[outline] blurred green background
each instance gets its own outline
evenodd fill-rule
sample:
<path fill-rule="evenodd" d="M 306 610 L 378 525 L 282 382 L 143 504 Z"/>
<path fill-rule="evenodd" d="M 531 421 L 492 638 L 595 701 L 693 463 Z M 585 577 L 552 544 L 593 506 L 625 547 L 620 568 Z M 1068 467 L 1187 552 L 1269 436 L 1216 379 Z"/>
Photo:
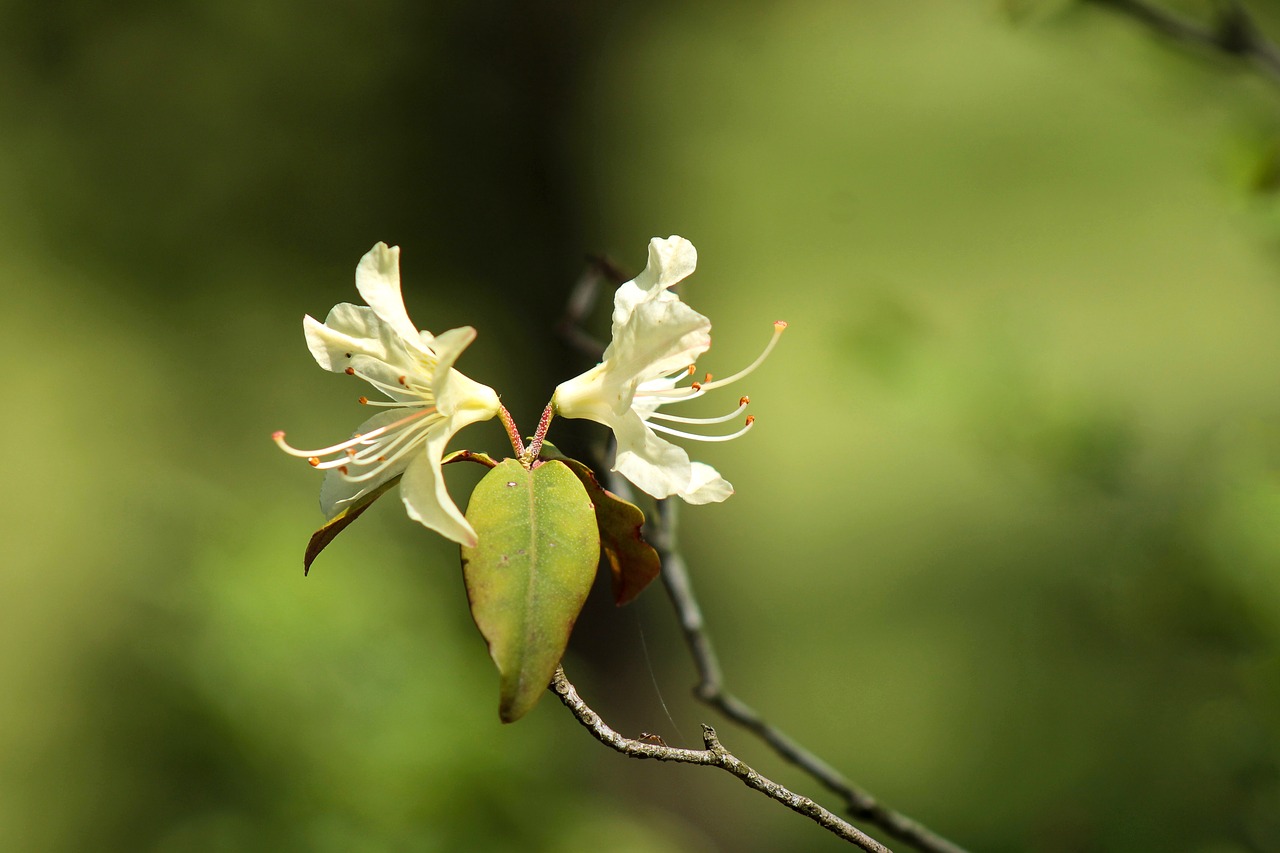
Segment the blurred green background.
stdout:
<path fill-rule="evenodd" d="M 556 383 L 588 366 L 554 332 L 564 298 L 591 251 L 638 270 L 649 237 L 684 234 L 701 254 L 684 298 L 715 321 L 716 343 L 699 366 L 722 375 L 752 358 L 779 317 L 792 324 L 777 353 L 749 382 L 758 428 L 738 443 L 692 448 L 738 486 L 732 501 L 683 512 L 686 552 L 733 689 L 859 784 L 974 851 L 1273 851 L 1280 848 L 1280 214 L 1276 198 L 1280 92 L 1240 66 L 1171 48 L 1109 12 L 1063 2 L 545 3 L 6 1 L 0 5 L 0 265 L 8 485 L 0 493 L 0 849 L 19 851 L 753 851 L 846 849 L 819 829 L 714 771 L 626 760 L 598 745 L 550 698 L 513 727 L 497 723 L 497 679 L 465 607 L 455 548 L 408 521 L 392 500 L 380 503 L 301 576 L 301 548 L 319 521 L 316 473 L 271 445 L 275 428 L 307 446 L 343 438 L 361 418 L 354 386 L 317 369 L 304 348 L 299 319 L 354 299 L 354 264 L 376 240 L 401 244 L 410 316 L 433 332 L 472 323 L 480 332 L 461 369 L 496 388 L 527 431 Z M 619 612 L 597 588 L 565 664 L 586 698 L 620 730 L 690 744 L 704 719 L 757 768 L 833 806 L 833 799 L 688 696 L 695 677 L 659 588 Z M 497 422 L 467 430 L 454 446 L 502 452 Z M 580 454 L 600 431 L 570 422 L 550 438 Z M 464 505 L 470 473 L 454 473 L 453 494 Z"/>

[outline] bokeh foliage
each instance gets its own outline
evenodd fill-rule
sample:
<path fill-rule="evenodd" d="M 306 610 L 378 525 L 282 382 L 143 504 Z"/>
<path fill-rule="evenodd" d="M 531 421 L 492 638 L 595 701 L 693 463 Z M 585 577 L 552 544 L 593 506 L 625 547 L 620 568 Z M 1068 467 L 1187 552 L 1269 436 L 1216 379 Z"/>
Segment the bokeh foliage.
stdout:
<path fill-rule="evenodd" d="M 352 269 L 375 240 L 402 244 L 409 314 L 434 331 L 474 323 L 481 332 L 460 368 L 496 388 L 527 430 L 555 384 L 583 365 L 553 334 L 563 297 L 590 250 L 636 268 L 648 237 L 682 233 L 702 255 L 684 297 L 715 321 L 715 346 L 702 366 L 721 375 L 748 360 L 779 317 L 792 323 L 780 350 L 747 385 L 759 423 L 749 438 L 702 452 L 739 488 L 732 501 L 683 513 L 687 553 L 735 689 L 862 785 L 975 850 L 1254 851 L 1280 848 L 1280 262 L 1274 190 L 1265 178 L 1280 134 L 1280 95 L 1232 64 L 1163 47 L 1126 21 L 1070 4 L 1029 4 L 1014 26 L 1001 3 L 554 3 L 532 10 L 487 3 L 8 3 L 0 4 L 0 244 L 9 486 L 1 494 L 0 850 L 836 850 L 819 831 L 712 773 L 625 761 L 603 751 L 551 701 L 508 728 L 493 715 L 495 675 L 467 613 L 455 548 L 413 526 L 384 498 L 302 577 L 301 548 L 317 523 L 314 474 L 271 446 L 277 427 L 304 443 L 343 437 L 360 419 L 355 387 L 311 365 L 297 321 L 353 297 Z M 597 587 L 567 661 L 585 697 L 618 728 L 682 742 L 710 715 L 687 700 L 691 673 L 657 589 L 623 612 Z M 725 726 L 725 745 L 808 794 L 820 792 Z M 494 423 L 463 432 L 461 445 L 501 452 L 502 432 Z M 571 454 L 596 432 L 557 422 L 550 438 Z M 450 471 L 459 504 L 472 482 Z"/>

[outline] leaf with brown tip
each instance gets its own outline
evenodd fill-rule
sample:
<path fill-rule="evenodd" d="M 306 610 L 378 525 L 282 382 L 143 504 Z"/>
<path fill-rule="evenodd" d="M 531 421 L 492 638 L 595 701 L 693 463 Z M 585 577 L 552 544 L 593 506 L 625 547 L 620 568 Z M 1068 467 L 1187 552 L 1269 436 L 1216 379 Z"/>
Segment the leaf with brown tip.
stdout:
<path fill-rule="evenodd" d="M 318 555 L 349 525 L 353 522 L 380 496 L 400 481 L 399 474 L 359 498 L 351 505 L 345 508 L 312 535 L 304 554 L 304 576 L 308 574 L 310 567 Z"/>

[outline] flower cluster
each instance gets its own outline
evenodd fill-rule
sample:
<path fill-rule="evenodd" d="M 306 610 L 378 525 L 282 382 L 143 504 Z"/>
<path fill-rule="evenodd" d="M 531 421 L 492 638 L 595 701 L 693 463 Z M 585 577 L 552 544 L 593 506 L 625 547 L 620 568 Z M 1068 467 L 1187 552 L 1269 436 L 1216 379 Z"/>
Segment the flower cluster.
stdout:
<path fill-rule="evenodd" d="M 350 439 L 322 449 L 304 450 L 289 446 L 282 431 L 273 438 L 289 454 L 306 458 L 313 466 L 327 471 L 321 491 L 321 505 L 326 517 L 331 519 L 356 500 L 400 475 L 401 496 L 409 516 L 454 541 L 474 546 L 475 532 L 448 495 L 441 470 L 444 449 L 454 434 L 465 426 L 497 416 L 501 407 L 496 391 L 465 376 L 452 366 L 476 335 L 474 328 L 462 327 L 436 335 L 418 330 L 408 317 L 400 289 L 399 248 L 379 243 L 363 257 L 356 271 L 356 287 L 368 307 L 344 303 L 333 308 L 323 324 L 306 315 L 304 329 L 309 350 L 323 369 L 364 379 L 389 400 L 377 402 L 361 397 L 361 404 L 385 409 L 362 423 Z"/>
<path fill-rule="evenodd" d="M 494 390 L 465 376 L 452 366 L 477 333 L 466 326 L 435 335 L 415 328 L 405 309 L 400 286 L 399 249 L 379 243 L 362 258 L 356 270 L 356 287 L 367 305 L 339 304 L 322 323 L 307 315 L 303 326 L 310 351 L 323 369 L 364 379 L 387 400 L 359 399 L 362 404 L 384 409 L 361 424 L 350 439 L 312 451 L 291 446 L 280 431 L 273 438 L 283 450 L 326 472 L 320 499 L 326 518 L 334 518 L 398 476 L 402 498 L 409 516 L 461 545 L 475 546 L 477 535 L 447 493 L 441 469 L 447 443 L 465 426 L 501 415 L 519 454 L 519 434 Z M 695 379 L 697 358 L 710 348 L 710 320 L 683 303 L 671 288 L 695 270 L 697 253 L 690 241 L 676 236 L 650 241 L 647 268 L 617 290 L 612 317 L 612 337 L 600 364 L 557 387 L 537 437 L 538 444 L 552 415 L 593 420 L 612 429 L 618 447 L 613 469 L 654 498 L 678 497 L 695 504 L 724 501 L 734 489 L 712 466 L 691 461 L 686 451 L 662 436 L 704 441 L 728 441 L 747 433 L 754 420 L 747 415 L 736 432 L 708 435 L 689 430 L 735 421 L 749 405 L 744 395 L 726 415 L 700 418 L 676 415 L 660 409 L 709 394 L 749 374 L 767 357 L 787 324 L 779 321 L 765 350 L 746 368 L 724 379 Z"/>
<path fill-rule="evenodd" d="M 697 252 L 688 240 L 674 236 L 650 241 L 647 267 L 638 277 L 622 285 L 616 293 L 612 321 L 612 338 L 599 365 L 556 388 L 552 404 L 557 415 L 594 420 L 612 429 L 618 446 L 614 468 L 639 488 L 657 498 L 676 496 L 694 504 L 724 501 L 734 491 L 712 466 L 691 461 L 685 451 L 658 434 L 703 441 L 726 441 L 742 436 L 755 421 L 748 415 L 741 429 L 730 434 L 707 436 L 666 425 L 708 426 L 735 420 L 750 402 L 744 395 L 732 411 L 717 417 L 695 418 L 658 411 L 662 406 L 695 399 L 732 383 L 753 371 L 769 354 L 787 324 L 776 322 L 770 343 L 751 365 L 729 377 L 713 381 L 710 375 L 693 382 L 696 359 L 710 347 L 711 321 L 682 302 L 670 288 L 695 271 Z"/>

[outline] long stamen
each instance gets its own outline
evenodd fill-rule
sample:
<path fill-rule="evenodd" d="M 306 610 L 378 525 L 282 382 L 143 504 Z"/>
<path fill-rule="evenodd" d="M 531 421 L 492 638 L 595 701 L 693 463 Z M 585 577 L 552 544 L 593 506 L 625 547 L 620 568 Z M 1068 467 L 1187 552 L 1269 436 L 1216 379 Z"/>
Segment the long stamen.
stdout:
<path fill-rule="evenodd" d="M 414 423 L 399 431 L 394 435 L 387 434 L 382 437 L 385 441 L 380 440 L 360 451 L 355 453 L 348 451 L 354 464 L 361 465 L 367 465 L 393 451 L 413 436 L 414 432 L 425 424 L 420 421 Z M 428 418 L 425 423 L 428 427 L 435 419 Z"/>
<path fill-rule="evenodd" d="M 726 422 L 735 419 L 749 404 L 749 398 L 744 396 L 739 401 L 739 406 L 734 410 L 724 415 L 717 417 L 698 418 L 678 416 L 660 412 L 655 412 L 647 416 L 649 420 L 657 419 L 672 422 L 690 424 L 708 425 Z"/>
<path fill-rule="evenodd" d="M 332 459 L 321 461 L 318 456 L 313 456 L 308 459 L 312 466 L 320 470 L 339 469 L 347 475 L 347 465 L 365 466 L 386 458 L 386 454 L 400 447 L 412 438 L 422 425 L 421 423 L 412 423 L 394 433 L 387 433 L 376 439 L 366 440 L 368 436 L 362 436 L 362 443 L 368 445 L 358 452 L 352 448 L 347 448 L 344 455 L 339 455 Z"/>
<path fill-rule="evenodd" d="M 649 427 L 655 431 L 678 437 L 705 442 L 720 442 L 733 440 L 747 433 L 752 427 L 755 421 L 754 417 L 748 415 L 744 426 L 738 431 L 732 434 L 716 436 L 704 436 L 673 429 L 659 424 L 649 423 Z"/>
<path fill-rule="evenodd" d="M 325 456 L 359 444 L 364 441 L 365 436 L 359 434 L 348 440 L 327 448 L 316 450 L 303 450 L 293 447 L 285 442 L 285 431 L 276 431 L 272 437 L 276 444 L 283 450 L 290 455 L 302 458 L 309 458 Z"/>
<path fill-rule="evenodd" d="M 404 408 L 418 406 L 424 406 L 429 405 L 425 402 L 409 401 L 372 401 L 363 396 L 357 399 L 361 405 L 379 407 L 387 407 L 391 408 L 400 407 Z"/>
<path fill-rule="evenodd" d="M 696 399 L 705 393 L 704 386 L 696 383 L 688 386 L 659 389 L 638 389 L 634 397 L 657 401 L 659 406 L 668 403 Z"/>
<path fill-rule="evenodd" d="M 346 441 L 324 448 L 316 450 L 302 450 L 291 446 L 285 440 L 285 431 L 276 431 L 272 437 L 279 447 L 287 453 L 296 457 L 307 458 L 322 457 L 362 444 L 374 444 L 377 437 L 422 417 L 433 413 L 437 410 L 433 407 L 415 412 L 402 419 L 362 434 L 358 434 Z"/>
<path fill-rule="evenodd" d="M 353 475 L 343 472 L 342 476 L 345 481 L 355 483 L 367 481 L 378 476 L 404 456 L 415 449 L 419 443 L 418 439 L 425 437 L 421 434 L 426 431 L 422 425 L 416 425 L 404 434 L 412 436 L 412 440 L 407 440 L 393 453 L 381 459 L 380 463 L 370 470 L 357 475 Z"/>
<path fill-rule="evenodd" d="M 326 470 L 337 467 L 341 467 L 349 462 L 349 459 L 345 457 L 339 457 L 330 460 L 322 461 L 317 457 L 312 456 L 309 460 L 314 468 L 321 470 Z"/>
<path fill-rule="evenodd" d="M 784 321 L 775 321 L 774 326 L 774 332 L 769 342 L 764 349 L 750 365 L 731 376 L 713 381 L 703 383 L 701 387 L 703 391 L 711 390 L 734 382 L 750 374 L 762 364 L 773 350 L 788 324 Z"/>
<path fill-rule="evenodd" d="M 694 382 L 687 386 L 666 389 L 638 390 L 635 396 L 650 399 L 659 398 L 659 405 L 674 402 L 695 399 L 709 391 L 729 384 L 750 374 L 765 361 L 776 345 L 782 333 L 789 325 L 784 321 L 775 321 L 773 336 L 764 349 L 753 362 L 743 369 L 725 378 L 711 381 L 710 374 L 701 382 Z M 689 374 L 693 375 L 694 365 L 681 369 Z"/>

